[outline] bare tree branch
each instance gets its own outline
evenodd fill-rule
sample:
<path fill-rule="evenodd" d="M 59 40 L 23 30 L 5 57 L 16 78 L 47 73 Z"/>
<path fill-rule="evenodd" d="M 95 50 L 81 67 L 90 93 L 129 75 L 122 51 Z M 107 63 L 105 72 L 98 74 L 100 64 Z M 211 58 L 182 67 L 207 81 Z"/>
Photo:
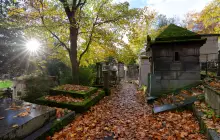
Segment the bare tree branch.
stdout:
<path fill-rule="evenodd" d="M 48 31 L 52 34 L 54 38 L 56 38 L 65 49 L 69 52 L 70 52 L 70 50 L 63 41 L 59 40 L 61 39 L 47 27 L 44 20 L 44 16 L 41 14 L 41 10 L 36 8 L 36 7 L 33 6 L 38 12 L 40 14 L 40 18 L 42 22 L 42 23 L 46 29 Z M 40 1 L 42 8 L 42 12 L 43 10 L 43 8 L 44 6 L 42 1 Z"/>
<path fill-rule="evenodd" d="M 79 6 L 81 8 L 86 4 L 87 0 L 84 0 L 82 3 L 82 0 L 79 0 L 78 4 L 76 6 L 76 10 Z"/>

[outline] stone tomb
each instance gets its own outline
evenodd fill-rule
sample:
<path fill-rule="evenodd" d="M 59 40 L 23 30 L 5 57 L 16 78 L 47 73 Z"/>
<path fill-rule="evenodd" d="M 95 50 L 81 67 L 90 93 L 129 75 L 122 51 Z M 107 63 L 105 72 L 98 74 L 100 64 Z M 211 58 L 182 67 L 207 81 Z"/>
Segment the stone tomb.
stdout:
<path fill-rule="evenodd" d="M 39 105 L 34 104 L 18 100 L 4 99 L 0 99 L 0 139 L 22 139 L 24 138 L 44 125 L 45 123 L 55 119 L 56 113 L 55 109 L 50 108 L 50 107 Z M 17 115 L 24 112 L 29 112 L 28 115 L 20 116 Z"/>
<path fill-rule="evenodd" d="M 148 78 L 148 93 L 152 96 L 158 97 L 164 94 L 169 93 L 177 89 L 199 82 L 201 78 L 200 71 L 200 65 L 199 60 L 200 52 L 200 48 L 207 40 L 203 38 L 199 34 L 192 32 L 184 28 L 177 26 L 173 24 L 168 25 L 156 38 L 152 42 L 148 36 L 148 45 L 146 49 L 147 53 L 151 53 L 151 72 Z"/>

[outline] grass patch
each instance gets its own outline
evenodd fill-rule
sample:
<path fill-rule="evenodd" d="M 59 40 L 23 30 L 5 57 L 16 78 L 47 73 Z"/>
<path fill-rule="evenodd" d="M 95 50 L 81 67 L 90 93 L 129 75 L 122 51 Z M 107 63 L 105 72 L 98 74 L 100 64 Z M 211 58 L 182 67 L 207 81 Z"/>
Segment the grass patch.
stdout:
<path fill-rule="evenodd" d="M 13 85 L 13 82 L 9 80 L 7 80 L 1 81 L 0 79 L 0 89 L 2 89 L 10 87 Z"/>

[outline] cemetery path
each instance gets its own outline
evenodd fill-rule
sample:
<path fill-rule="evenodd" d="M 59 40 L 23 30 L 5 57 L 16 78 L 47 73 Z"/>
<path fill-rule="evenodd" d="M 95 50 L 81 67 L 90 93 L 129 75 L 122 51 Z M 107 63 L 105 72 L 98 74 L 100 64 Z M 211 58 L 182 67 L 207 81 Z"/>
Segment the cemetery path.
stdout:
<path fill-rule="evenodd" d="M 194 117 L 193 116 L 192 112 L 187 111 L 179 112 L 167 112 L 155 115 L 151 113 L 152 111 L 151 107 L 144 103 L 142 94 L 136 92 L 136 86 L 132 84 L 128 83 L 123 83 L 117 88 L 112 89 L 110 96 L 107 96 L 103 99 L 96 105 L 90 109 L 90 111 L 78 116 L 72 123 L 65 127 L 61 132 L 55 133 L 52 139 L 80 140 L 83 139 L 112 139 L 112 137 L 123 140 L 140 139 L 146 140 L 147 139 L 170 139 L 168 140 L 177 139 L 206 139 L 203 135 L 199 133 L 199 126 Z M 109 136 L 108 138 L 105 136 Z"/>

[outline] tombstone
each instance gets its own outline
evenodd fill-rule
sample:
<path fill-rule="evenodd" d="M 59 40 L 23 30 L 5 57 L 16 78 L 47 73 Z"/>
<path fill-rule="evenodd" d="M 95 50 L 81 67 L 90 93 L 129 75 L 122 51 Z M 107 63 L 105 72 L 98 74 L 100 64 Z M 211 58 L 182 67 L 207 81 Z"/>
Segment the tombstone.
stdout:
<path fill-rule="evenodd" d="M 138 79 L 139 71 L 139 66 L 136 64 L 132 64 L 134 65 L 128 65 L 127 68 L 127 79 L 130 80 L 137 80 Z"/>
<path fill-rule="evenodd" d="M 110 72 L 108 62 L 106 66 L 105 64 L 105 66 L 102 72 L 103 72 L 103 81 L 105 94 L 108 95 L 110 94 L 110 88 L 109 90 L 110 80 Z"/>
<path fill-rule="evenodd" d="M 97 73 L 96 78 L 96 84 L 99 85 L 101 84 L 102 74 L 102 64 L 100 63 L 96 63 L 96 69 Z"/>
<path fill-rule="evenodd" d="M 8 87 L 4 92 L 3 97 L 8 98 L 14 99 L 13 98 L 13 92 L 12 94 L 13 90 L 10 90 L 12 89 Z"/>
<path fill-rule="evenodd" d="M 124 66 L 125 74 L 124 78 L 126 82 L 127 80 L 128 82 L 128 67 L 126 66 Z"/>
<path fill-rule="evenodd" d="M 111 63 L 110 68 L 110 79 L 111 83 L 116 84 L 117 80 L 117 74 L 118 68 L 116 62 L 112 62 L 114 63 Z"/>
<path fill-rule="evenodd" d="M 150 73 L 151 66 L 150 63 L 149 58 L 145 56 L 140 56 L 140 60 L 139 67 L 140 67 L 139 72 L 139 86 L 145 85 L 146 87 L 148 84 L 148 73 Z"/>
<path fill-rule="evenodd" d="M 14 99 L 18 99 L 23 95 L 25 94 L 26 84 L 25 85 L 25 80 L 21 79 L 23 80 L 19 79 L 15 79 L 13 82 L 13 97 Z"/>
<path fill-rule="evenodd" d="M 125 75 L 124 64 L 120 62 L 118 64 L 118 79 L 119 81 L 125 77 Z"/>

